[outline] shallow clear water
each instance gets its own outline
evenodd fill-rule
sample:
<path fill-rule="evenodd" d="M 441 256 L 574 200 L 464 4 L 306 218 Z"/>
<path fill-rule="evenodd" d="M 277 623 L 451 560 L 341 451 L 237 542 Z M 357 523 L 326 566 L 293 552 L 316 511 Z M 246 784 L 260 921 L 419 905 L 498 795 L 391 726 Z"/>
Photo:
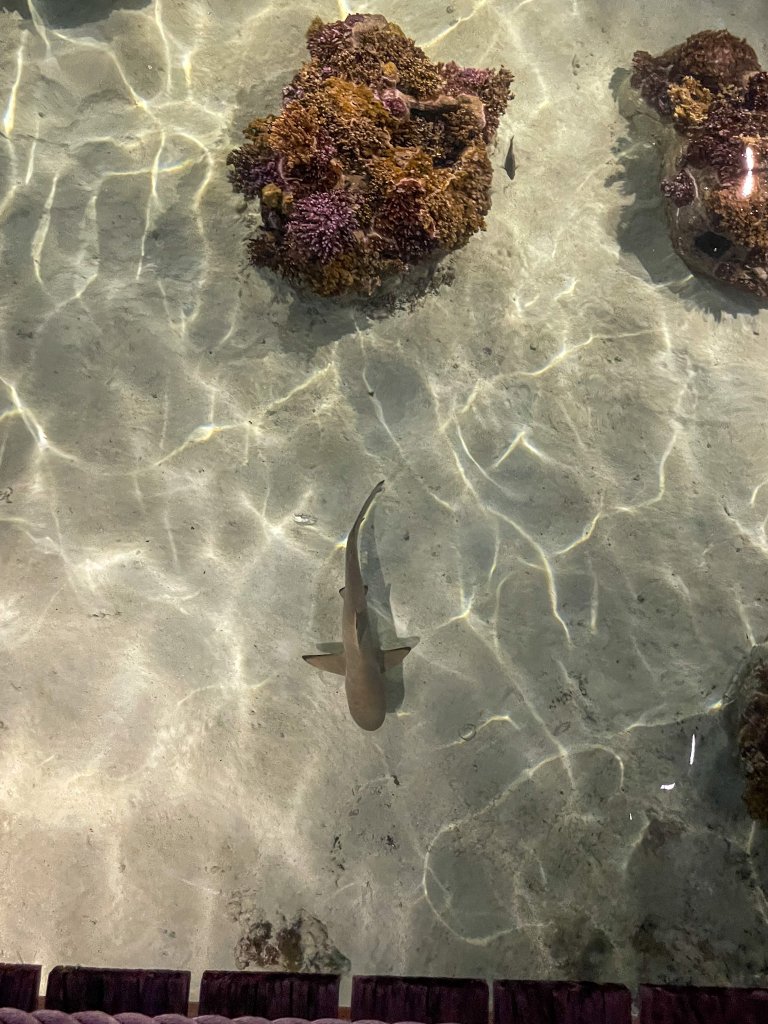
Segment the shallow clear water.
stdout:
<path fill-rule="evenodd" d="M 378 972 L 741 984 L 766 980 L 768 843 L 743 810 L 740 775 L 718 703 L 741 659 L 766 633 L 768 315 L 750 300 L 692 277 L 670 248 L 657 187 L 658 152 L 641 122 L 623 117 L 616 94 L 635 48 L 658 52 L 706 27 L 746 36 L 768 64 L 759 5 L 642 3 L 551 0 L 346 4 L 181 0 L 40 4 L 0 13 L 0 202 L 4 243 L 0 360 L 0 642 L 2 646 L 0 960 L 192 968 L 258 965 L 257 924 L 302 922 L 303 965 Z M 328 21 L 356 10 L 384 13 L 437 59 L 512 68 L 516 95 L 500 128 L 489 229 L 449 260 L 452 280 L 390 314 L 298 297 L 271 275 L 244 269 L 245 222 L 224 165 L 248 118 L 276 110 L 282 86 L 305 57 L 304 31 L 315 12 Z M 419 640 L 393 685 L 385 727 L 369 735 L 350 722 L 341 680 L 308 669 L 300 656 L 339 639 L 344 537 L 371 485 L 387 481 L 361 541 L 383 641 Z M 501 168 L 512 133 L 518 156 L 514 183 Z"/>

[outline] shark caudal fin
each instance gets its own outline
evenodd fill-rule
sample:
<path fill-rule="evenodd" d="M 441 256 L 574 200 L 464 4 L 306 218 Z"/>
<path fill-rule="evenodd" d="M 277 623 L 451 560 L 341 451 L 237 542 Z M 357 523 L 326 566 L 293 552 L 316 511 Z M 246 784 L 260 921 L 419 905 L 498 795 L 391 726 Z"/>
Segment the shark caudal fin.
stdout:
<path fill-rule="evenodd" d="M 346 663 L 345 656 L 343 652 L 338 653 L 311 655 L 303 656 L 303 660 L 313 667 L 317 668 L 321 671 L 329 672 L 344 676 L 346 672 Z"/>
<path fill-rule="evenodd" d="M 410 647 L 403 647 L 381 652 L 385 672 L 386 671 L 401 664 L 411 649 Z"/>

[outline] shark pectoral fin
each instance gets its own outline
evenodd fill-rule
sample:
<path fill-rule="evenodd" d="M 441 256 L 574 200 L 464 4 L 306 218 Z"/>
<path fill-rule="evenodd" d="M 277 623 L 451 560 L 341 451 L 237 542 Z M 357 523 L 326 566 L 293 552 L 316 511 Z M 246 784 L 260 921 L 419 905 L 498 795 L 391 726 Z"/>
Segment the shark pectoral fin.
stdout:
<path fill-rule="evenodd" d="M 384 670 L 388 670 L 401 664 L 411 649 L 409 646 L 396 649 L 382 651 Z"/>
<path fill-rule="evenodd" d="M 341 587 L 339 591 L 339 595 L 343 597 L 345 592 L 345 587 Z M 368 592 L 368 586 L 364 584 L 364 591 L 366 595 Z"/>
<path fill-rule="evenodd" d="M 303 656 L 303 660 L 312 666 L 322 671 L 329 672 L 341 675 L 345 675 L 346 669 L 345 656 L 343 652 L 335 653 Z"/>

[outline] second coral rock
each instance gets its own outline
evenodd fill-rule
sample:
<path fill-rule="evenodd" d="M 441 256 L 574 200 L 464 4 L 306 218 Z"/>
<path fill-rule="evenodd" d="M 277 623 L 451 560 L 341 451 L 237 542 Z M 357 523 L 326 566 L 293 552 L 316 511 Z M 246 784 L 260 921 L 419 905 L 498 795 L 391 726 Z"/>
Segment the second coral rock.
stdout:
<path fill-rule="evenodd" d="M 768 298 L 768 75 L 761 69 L 753 48 L 724 30 L 700 32 L 655 58 L 641 50 L 634 54 L 632 84 L 652 107 L 676 129 L 675 140 L 668 149 L 662 191 L 668 201 L 668 218 L 674 247 L 691 268 L 746 290 L 761 298 Z"/>

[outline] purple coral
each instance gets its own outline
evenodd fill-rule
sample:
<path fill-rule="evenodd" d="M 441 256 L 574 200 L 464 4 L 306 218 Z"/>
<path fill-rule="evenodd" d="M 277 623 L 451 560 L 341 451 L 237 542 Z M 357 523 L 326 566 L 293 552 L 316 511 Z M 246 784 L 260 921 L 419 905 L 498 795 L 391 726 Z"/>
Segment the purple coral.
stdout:
<path fill-rule="evenodd" d="M 332 53 L 339 47 L 346 43 L 351 34 L 351 25 L 345 20 L 323 25 L 316 31 L 310 31 L 307 38 L 307 49 L 312 57 L 322 61 L 328 53 Z"/>
<path fill-rule="evenodd" d="M 376 232 L 382 237 L 384 252 L 406 262 L 423 258 L 437 247 L 437 238 L 435 232 L 427 230 L 430 219 L 425 207 L 426 190 L 424 184 L 413 178 L 403 178 L 382 204 L 381 212 L 375 223 Z"/>
<path fill-rule="evenodd" d="M 745 105 L 749 110 L 756 111 L 768 111 L 768 72 L 762 71 L 752 75 L 749 82 L 745 99 Z"/>
<path fill-rule="evenodd" d="M 300 174 L 302 187 L 323 192 L 330 191 L 336 185 L 340 175 L 338 167 L 338 148 L 324 133 L 319 133 L 317 138 L 315 151 L 305 163 L 298 165 L 292 177 L 296 177 Z"/>
<path fill-rule="evenodd" d="M 720 184 L 733 183 L 740 180 L 745 170 L 745 138 L 760 138 L 768 135 L 768 118 L 764 111 L 750 111 L 732 102 L 724 101 L 712 105 L 706 122 L 693 137 L 688 147 L 687 159 L 690 164 L 699 167 L 711 167 L 716 169 Z"/>
<path fill-rule="evenodd" d="M 686 170 L 682 170 L 674 177 L 662 179 L 661 186 L 662 194 L 672 201 L 677 208 L 692 204 L 696 196 L 696 186 L 693 178 Z"/>
<path fill-rule="evenodd" d="M 264 186 L 270 184 L 280 184 L 282 180 L 277 159 L 273 158 L 259 158 L 252 155 L 248 147 L 243 147 L 230 153 L 227 163 L 233 168 L 229 171 L 229 179 L 235 191 L 242 193 L 245 199 L 250 201 L 258 197 Z"/>
<path fill-rule="evenodd" d="M 483 136 L 486 142 L 490 142 L 496 134 L 500 118 L 506 107 L 509 98 L 512 75 L 505 69 L 492 69 L 464 68 L 452 61 L 439 65 L 445 84 L 444 89 L 446 94 L 453 96 L 467 95 L 476 96 L 481 100 L 484 110 L 484 125 Z"/>
<path fill-rule="evenodd" d="M 342 191 L 313 193 L 294 202 L 286 231 L 287 240 L 307 258 L 325 263 L 352 247 L 354 240 L 354 231 L 359 227 L 349 195 Z"/>
<path fill-rule="evenodd" d="M 399 119 L 404 120 L 410 118 L 410 106 L 403 94 L 399 90 L 390 87 L 380 90 L 376 95 L 379 100 L 393 116 Z"/>
<path fill-rule="evenodd" d="M 450 95 L 471 94 L 480 94 L 482 89 L 487 85 L 493 76 L 493 71 L 489 69 L 479 69 L 467 67 L 462 67 L 451 61 L 443 65 L 441 69 L 446 81 L 446 93 Z"/>

